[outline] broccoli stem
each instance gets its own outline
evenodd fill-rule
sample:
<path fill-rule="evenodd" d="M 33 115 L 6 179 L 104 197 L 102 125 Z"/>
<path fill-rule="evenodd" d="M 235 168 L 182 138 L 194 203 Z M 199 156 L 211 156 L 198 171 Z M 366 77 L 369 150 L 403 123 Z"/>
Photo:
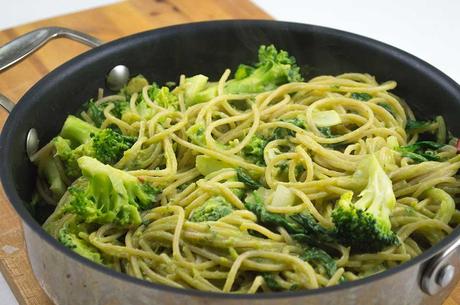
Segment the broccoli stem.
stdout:
<path fill-rule="evenodd" d="M 99 131 L 100 129 L 72 115 L 69 115 L 64 123 L 60 134 L 63 138 L 71 140 L 73 146 L 78 146 L 87 142 L 91 139 L 91 135 Z"/>

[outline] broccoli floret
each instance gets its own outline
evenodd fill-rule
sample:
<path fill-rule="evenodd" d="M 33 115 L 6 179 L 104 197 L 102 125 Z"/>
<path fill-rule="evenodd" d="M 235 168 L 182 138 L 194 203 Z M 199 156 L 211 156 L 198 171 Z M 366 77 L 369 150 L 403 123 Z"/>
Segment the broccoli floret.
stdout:
<path fill-rule="evenodd" d="M 190 221 L 194 222 L 215 221 L 233 212 L 233 208 L 231 204 L 225 200 L 222 196 L 214 196 L 207 200 L 204 204 L 193 211 L 189 219 Z"/>
<path fill-rule="evenodd" d="M 78 254 L 96 263 L 103 264 L 103 260 L 101 254 L 98 249 L 93 246 L 88 242 L 80 237 L 75 233 L 70 232 L 67 228 L 60 229 L 57 237 L 58 241 L 68 248 L 72 250 Z"/>
<path fill-rule="evenodd" d="M 103 129 L 93 135 L 92 136 L 92 146 L 94 153 L 95 158 L 104 163 L 109 164 L 114 164 L 123 156 L 123 152 L 127 150 L 138 140 L 134 137 L 126 136 L 120 134 L 116 132 L 111 129 Z"/>
<path fill-rule="evenodd" d="M 294 57 L 290 56 L 286 51 L 276 49 L 273 45 L 267 46 L 262 45 L 259 49 L 258 54 L 259 60 L 254 66 L 244 65 L 240 65 L 235 73 L 234 79 L 229 80 L 224 87 L 224 93 L 257 93 L 272 90 L 285 83 L 299 81 L 303 81 L 299 68 Z M 208 82 L 208 77 L 201 75 L 197 75 L 186 79 L 184 84 L 185 92 L 185 104 L 189 106 L 200 103 L 206 102 L 217 96 L 217 83 L 212 83 Z"/>
<path fill-rule="evenodd" d="M 267 46 L 262 45 L 259 49 L 259 62 L 253 67 L 244 65 L 239 67 L 235 74 L 235 79 L 228 82 L 224 90 L 226 93 L 257 93 L 272 90 L 285 83 L 291 82 L 302 81 L 303 79 L 300 74 L 300 70 L 296 63 L 295 58 L 291 56 L 285 51 L 282 50 L 278 51 L 273 45 Z"/>
<path fill-rule="evenodd" d="M 259 136 L 253 136 L 248 144 L 243 148 L 241 152 L 243 157 L 253 163 L 257 165 L 265 165 L 264 155 L 264 151 L 265 147 L 268 143 L 269 142 L 265 139 Z"/>
<path fill-rule="evenodd" d="M 86 143 L 91 140 L 91 135 L 97 133 L 100 129 L 70 114 L 65 121 L 61 130 L 60 136 L 71 141 L 71 146 L 76 147 L 82 144 Z"/>
<path fill-rule="evenodd" d="M 205 129 L 204 124 L 200 123 L 196 123 L 189 128 L 187 129 L 186 134 L 193 144 L 195 144 L 201 146 L 206 146 L 205 133 L 204 135 Z"/>
<path fill-rule="evenodd" d="M 360 199 L 354 203 L 352 203 L 353 192 L 348 192 L 342 195 L 335 208 L 332 214 L 332 218 L 336 228 L 337 239 L 343 244 L 347 246 L 351 246 L 353 251 L 373 253 L 380 251 L 388 246 L 397 245 L 399 241 L 396 235 L 391 229 L 390 215 L 395 205 L 396 201 L 390 178 L 386 175 L 375 156 L 371 155 L 362 162 L 359 167 L 362 174 L 366 175 L 368 180 L 367 186 L 359 195 Z"/>
<path fill-rule="evenodd" d="M 123 226 L 138 225 L 141 223 L 140 210 L 145 210 L 151 208 L 156 201 L 159 190 L 146 183 L 141 182 L 137 177 L 133 176 L 128 173 L 104 164 L 91 157 L 83 156 L 77 162 L 87 183 L 80 183 L 69 188 L 70 196 L 65 211 L 76 214 L 86 223 L 95 223 L 102 224 L 115 223 Z"/>
<path fill-rule="evenodd" d="M 59 158 L 63 162 L 65 173 L 68 177 L 75 178 L 80 177 L 81 173 L 77 163 L 78 158 L 85 155 L 94 155 L 94 152 L 89 145 L 81 145 L 74 149 L 72 149 L 71 145 L 71 141 L 58 136 L 59 137 L 54 138 L 53 141 L 56 151 L 55 157 Z M 87 152 L 86 149 L 90 149 Z"/>
<path fill-rule="evenodd" d="M 176 95 L 172 93 L 168 87 L 162 87 L 160 88 L 155 84 L 154 83 L 148 91 L 149 97 L 160 106 L 164 108 L 175 110 L 177 110 L 179 107 L 178 99 Z"/>
<path fill-rule="evenodd" d="M 137 75 L 129 80 L 125 87 L 121 89 L 121 93 L 124 93 L 129 96 L 133 95 L 134 93 L 138 93 L 142 91 L 143 88 L 149 84 L 147 80 L 144 76 L 140 75 Z"/>
<path fill-rule="evenodd" d="M 60 135 L 53 140 L 56 151 L 56 155 L 64 162 L 66 174 L 70 177 L 76 178 L 80 176 L 80 170 L 77 163 L 78 158 L 82 156 L 89 156 L 94 157 L 100 161 L 107 164 L 114 164 L 122 157 L 124 152 L 132 146 L 135 142 L 137 138 L 122 135 L 109 128 L 105 129 L 100 129 L 73 116 L 69 116 L 65 122 Z"/>
<path fill-rule="evenodd" d="M 208 77 L 200 74 L 185 79 L 183 86 L 184 89 L 185 103 L 187 107 L 197 104 L 201 103 L 206 102 L 217 96 L 217 83 L 208 83 Z"/>

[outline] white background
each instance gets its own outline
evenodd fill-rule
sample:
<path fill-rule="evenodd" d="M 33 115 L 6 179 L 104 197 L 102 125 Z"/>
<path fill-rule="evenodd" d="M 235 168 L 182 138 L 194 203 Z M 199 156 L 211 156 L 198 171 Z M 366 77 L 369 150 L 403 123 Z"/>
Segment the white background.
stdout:
<path fill-rule="evenodd" d="M 353 1 L 337 0 L 252 0 L 276 19 L 314 24 L 345 30 L 377 39 L 402 49 L 419 57 L 435 66 L 460 83 L 460 0 L 390 0 L 380 1 L 358 0 Z M 20 24 L 58 15 L 116 2 L 112 0 L 0 0 L 2 16 L 0 20 L 0 29 L 5 29 Z M 17 303 L 0 273 L 0 301 L 2 305 L 17 305 Z"/>

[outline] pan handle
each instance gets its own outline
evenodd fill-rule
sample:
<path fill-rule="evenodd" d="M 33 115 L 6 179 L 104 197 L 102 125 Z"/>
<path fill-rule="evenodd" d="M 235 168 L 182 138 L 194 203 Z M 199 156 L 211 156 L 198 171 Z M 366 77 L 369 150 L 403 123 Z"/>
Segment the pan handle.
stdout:
<path fill-rule="evenodd" d="M 103 42 L 96 38 L 81 32 L 61 27 L 45 27 L 27 33 L 11 41 L 0 47 L 0 71 L 7 69 L 20 61 L 37 50 L 49 41 L 55 38 L 68 38 L 82 43 L 92 47 L 96 47 L 101 45 Z M 37 132 L 35 128 L 31 128 L 27 134 L 26 143 L 26 150 L 29 158 L 37 151 L 39 142 Z M 3 108 L 9 113 L 12 111 L 15 105 L 10 99 L 0 93 L 0 109 Z"/>
<path fill-rule="evenodd" d="M 28 56 L 37 50 L 49 41 L 55 38 L 61 38 L 59 37 L 68 38 L 77 41 L 92 47 L 100 46 L 103 42 L 96 38 L 84 33 L 77 31 L 61 27 L 43 27 L 25 34 L 11 41 L 0 47 L 0 71 L 4 70 L 12 66 Z M 11 112 L 15 105 L 10 99 L 0 93 L 0 106 L 8 112 Z"/>
<path fill-rule="evenodd" d="M 12 111 L 15 105 L 10 99 L 0 93 L 0 106 L 4 108 L 8 113 Z"/>
<path fill-rule="evenodd" d="M 92 47 L 96 47 L 102 44 L 100 40 L 82 32 L 60 27 L 45 27 L 27 33 L 0 47 L 0 71 L 1 71 L 11 66 L 20 61 L 38 49 L 52 39 L 62 37 L 71 39 L 82 43 Z"/>

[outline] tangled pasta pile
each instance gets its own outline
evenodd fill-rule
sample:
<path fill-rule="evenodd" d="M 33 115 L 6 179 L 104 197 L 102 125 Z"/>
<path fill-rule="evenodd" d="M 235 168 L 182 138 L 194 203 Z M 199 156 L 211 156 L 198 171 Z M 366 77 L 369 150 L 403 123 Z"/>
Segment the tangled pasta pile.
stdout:
<path fill-rule="evenodd" d="M 449 137 L 442 116 L 430 121 L 417 121 L 406 102 L 389 92 L 397 86 L 394 81 L 379 83 L 369 74 L 348 73 L 336 76 L 318 76 L 304 83 L 293 58 L 271 46 L 259 49 L 259 62 L 253 66 L 240 65 L 232 80 L 227 69 L 217 83 L 209 82 L 206 76 L 181 77 L 179 84 L 163 87 L 148 83 L 144 77 L 134 77 L 119 94 L 99 97 L 86 105 L 79 118 L 69 116 L 60 134 L 34 156 L 40 175 L 37 183 L 38 197 L 57 208 L 44 224 L 45 229 L 62 243 L 86 258 L 141 279 L 172 286 L 218 292 L 249 293 L 319 288 L 357 279 L 391 268 L 413 258 L 448 235 L 458 223 L 460 214 L 455 202 L 460 189 L 457 173 L 460 165 L 454 138 Z"/>

